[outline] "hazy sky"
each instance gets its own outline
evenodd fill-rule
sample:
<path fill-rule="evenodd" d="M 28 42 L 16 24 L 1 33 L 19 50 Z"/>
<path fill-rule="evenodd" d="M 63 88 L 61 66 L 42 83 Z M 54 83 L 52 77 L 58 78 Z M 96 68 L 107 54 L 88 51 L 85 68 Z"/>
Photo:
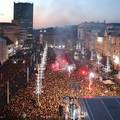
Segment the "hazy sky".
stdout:
<path fill-rule="evenodd" d="M 77 24 L 84 21 L 102 21 L 106 20 L 108 22 L 120 22 L 120 0 L 0 0 L 0 22 L 3 21 L 11 21 L 13 18 L 13 3 L 16 2 L 33 2 L 34 4 L 34 28 L 44 27 L 53 26 L 58 26 L 70 24 Z"/>

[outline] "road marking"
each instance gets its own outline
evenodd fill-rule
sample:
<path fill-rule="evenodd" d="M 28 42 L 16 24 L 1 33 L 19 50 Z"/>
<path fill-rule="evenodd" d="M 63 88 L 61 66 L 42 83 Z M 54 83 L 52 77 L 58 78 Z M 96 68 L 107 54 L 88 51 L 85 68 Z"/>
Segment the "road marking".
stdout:
<path fill-rule="evenodd" d="M 86 102 L 86 106 L 87 105 L 92 117 L 92 120 L 94 120 L 94 117 L 90 107 L 89 104 L 88 105 L 86 98 L 84 101 Z M 87 111 L 88 111 L 88 110 L 87 109 Z"/>
<path fill-rule="evenodd" d="M 86 120 L 90 120 L 87 110 L 85 106 L 86 106 L 83 100 L 84 99 L 80 99 L 81 104 L 80 104 L 82 111 L 81 109 L 82 114 L 84 111 L 85 119 Z"/>
<path fill-rule="evenodd" d="M 112 120 L 114 120 L 108 109 L 102 99 L 100 99 L 100 101 L 103 105 L 105 109 L 109 115 L 111 119 Z"/>

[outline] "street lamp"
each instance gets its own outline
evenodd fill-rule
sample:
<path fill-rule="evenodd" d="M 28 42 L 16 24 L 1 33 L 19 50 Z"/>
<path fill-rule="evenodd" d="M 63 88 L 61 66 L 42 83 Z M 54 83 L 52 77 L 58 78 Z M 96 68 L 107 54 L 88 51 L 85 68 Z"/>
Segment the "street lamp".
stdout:
<path fill-rule="evenodd" d="M 37 95 L 38 106 L 40 106 L 40 96 L 42 92 L 42 81 L 44 78 L 44 72 L 46 68 L 46 64 L 47 54 L 48 47 L 46 43 L 43 54 L 41 57 L 43 57 L 41 59 L 41 63 L 37 65 L 38 75 L 37 73 L 36 87 L 36 91 L 35 92 Z"/>

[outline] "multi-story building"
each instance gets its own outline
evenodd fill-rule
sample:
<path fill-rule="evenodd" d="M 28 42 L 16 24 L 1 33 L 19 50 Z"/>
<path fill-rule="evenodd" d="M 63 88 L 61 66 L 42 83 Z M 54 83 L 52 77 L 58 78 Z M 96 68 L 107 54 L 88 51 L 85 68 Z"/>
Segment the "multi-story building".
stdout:
<path fill-rule="evenodd" d="M 20 36 L 19 32 L 20 34 L 19 28 L 20 30 L 20 26 L 16 25 L 15 23 L 1 22 L 0 25 L 0 35 L 6 37 L 12 41 L 14 45 L 14 49 L 15 51 L 21 49 L 22 47 L 20 41 Z"/>
<path fill-rule="evenodd" d="M 0 35 L 7 37 L 13 42 L 15 42 L 13 43 L 19 42 L 19 31 L 20 27 L 14 23 L 2 22 L 0 22 Z"/>
<path fill-rule="evenodd" d="M 110 50 L 109 43 L 110 45 L 109 40 L 110 38 L 108 34 L 106 32 L 102 34 L 101 35 L 100 33 L 96 39 L 95 46 L 96 52 L 103 56 L 109 56 L 110 55 L 110 51 L 109 48 Z"/>
<path fill-rule="evenodd" d="M 6 37 L 0 36 L 0 63 L 3 63 L 14 53 L 13 48 L 13 43 L 10 39 Z"/>
<path fill-rule="evenodd" d="M 96 49 L 97 53 L 98 53 L 105 56 L 109 56 L 111 60 L 115 66 L 120 65 L 120 24 L 118 23 L 109 23 L 111 24 L 107 24 L 106 30 L 104 34 L 105 35 L 99 36 L 98 37 L 96 40 Z"/>
<path fill-rule="evenodd" d="M 81 45 L 83 47 L 90 50 L 95 49 L 95 41 L 99 33 L 103 32 L 105 29 L 105 25 L 106 27 L 105 23 L 98 23 L 92 22 L 88 23 L 90 22 L 86 22 L 84 23 L 80 23 L 82 24 L 78 25 L 78 34 L 77 32 L 78 36 L 77 34 L 78 41 Z"/>
<path fill-rule="evenodd" d="M 21 37 L 20 38 L 23 43 L 24 41 L 24 46 L 26 47 L 30 47 L 28 48 L 32 47 L 33 39 L 33 3 L 23 3 L 19 2 L 21 3 L 14 3 L 14 18 L 13 22 L 14 22 L 21 26 L 20 32 L 21 36 L 20 34 Z"/>

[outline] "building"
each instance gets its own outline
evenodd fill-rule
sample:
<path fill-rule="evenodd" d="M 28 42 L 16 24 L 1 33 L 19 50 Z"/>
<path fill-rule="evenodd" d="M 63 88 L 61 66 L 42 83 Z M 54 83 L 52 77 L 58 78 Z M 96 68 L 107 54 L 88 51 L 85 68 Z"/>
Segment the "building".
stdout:
<path fill-rule="evenodd" d="M 77 40 L 77 25 L 67 25 L 69 26 L 57 27 L 54 29 L 54 37 L 53 35 L 54 39 L 54 43 L 56 47 L 57 46 L 61 48 L 62 46 L 66 46 L 64 47 L 69 50 L 73 50 L 75 47 Z"/>
<path fill-rule="evenodd" d="M 14 45 L 12 41 L 8 38 L 6 37 L 0 36 L 0 63 L 4 63 L 8 58 L 14 54 L 14 52 L 13 45 Z"/>
<path fill-rule="evenodd" d="M 104 56 L 109 56 L 111 60 L 115 67 L 120 65 L 120 23 L 110 23 L 108 24 L 107 25 L 106 30 L 104 34 L 104 35 L 101 36 L 99 35 L 96 40 L 96 45 L 95 45 L 97 53 Z"/>
<path fill-rule="evenodd" d="M 13 22 L 21 26 L 20 33 L 20 38 L 23 43 L 24 41 L 24 46 L 26 47 L 30 47 L 28 48 L 32 47 L 33 37 L 33 3 L 24 3 L 18 2 L 20 3 L 14 3 L 14 18 Z"/>
<path fill-rule="evenodd" d="M 106 24 L 104 23 L 100 23 L 90 22 L 86 22 L 84 23 L 80 23 L 82 24 L 78 25 L 78 29 L 77 34 L 78 42 L 82 45 L 80 46 L 86 48 L 84 49 L 89 49 L 90 50 L 95 49 L 95 42 L 97 37 L 99 33 L 103 32 L 105 30 Z"/>
<path fill-rule="evenodd" d="M 106 32 L 107 31 L 109 35 L 112 34 L 116 34 L 120 33 L 120 23 L 108 23 L 106 28 Z"/>
<path fill-rule="evenodd" d="M 64 49 L 66 47 L 68 49 L 73 49 L 76 43 L 77 39 L 77 25 L 68 25 L 70 26 L 56 27 L 45 28 L 39 29 L 34 31 L 36 40 L 37 40 L 37 42 L 42 44 L 46 42 L 48 43 L 48 46 L 54 47 L 60 49 Z"/>
<path fill-rule="evenodd" d="M 20 40 L 19 42 L 20 38 L 19 40 L 20 35 L 19 37 L 20 34 L 19 33 L 20 26 L 16 25 L 15 23 L 1 22 L 0 23 L 0 35 L 3 36 L 7 37 L 15 44 L 19 45 Z"/>

